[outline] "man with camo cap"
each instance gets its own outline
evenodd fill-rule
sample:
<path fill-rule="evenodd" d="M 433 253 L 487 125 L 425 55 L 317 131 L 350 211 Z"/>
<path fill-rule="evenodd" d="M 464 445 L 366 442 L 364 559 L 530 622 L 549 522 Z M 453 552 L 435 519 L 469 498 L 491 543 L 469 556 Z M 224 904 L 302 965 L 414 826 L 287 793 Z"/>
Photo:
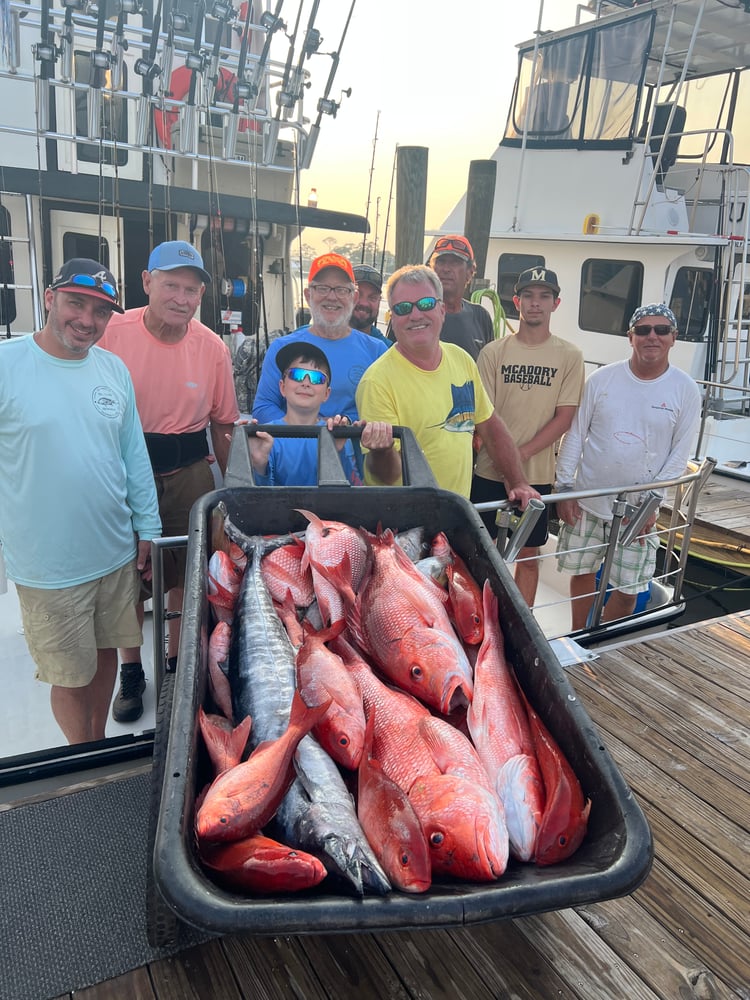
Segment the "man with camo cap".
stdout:
<path fill-rule="evenodd" d="M 678 335 L 676 316 L 663 302 L 640 306 L 631 317 L 627 334 L 632 349 L 631 358 L 599 368 L 588 377 L 574 422 L 560 444 L 554 492 L 580 491 L 672 479 L 684 474 L 700 414 L 700 393 L 692 378 L 669 363 L 669 353 Z M 558 568 L 571 574 L 572 630 L 584 629 L 596 589 L 595 574 L 602 560 L 612 517 L 612 497 L 591 497 L 578 502 L 573 500 L 556 503 L 561 523 L 558 545 Z M 640 536 L 628 547 L 618 547 L 609 580 L 614 588 L 603 611 L 602 622 L 623 618 L 633 612 L 638 594 L 647 588 L 655 569 L 659 539 L 654 529 L 655 513 Z M 638 496 L 630 493 L 629 500 L 638 502 Z"/>

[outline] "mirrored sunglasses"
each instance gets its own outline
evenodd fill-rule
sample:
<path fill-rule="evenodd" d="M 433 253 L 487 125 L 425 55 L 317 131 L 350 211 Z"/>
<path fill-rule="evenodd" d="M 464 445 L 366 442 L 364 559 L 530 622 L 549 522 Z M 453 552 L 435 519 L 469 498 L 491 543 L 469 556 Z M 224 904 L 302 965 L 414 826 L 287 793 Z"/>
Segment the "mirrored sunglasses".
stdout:
<path fill-rule="evenodd" d="M 673 331 L 672 325 L 666 324 L 652 325 L 640 324 L 633 328 L 633 333 L 638 336 L 648 336 L 652 330 L 659 336 L 665 336 L 671 334 Z"/>
<path fill-rule="evenodd" d="M 51 289 L 64 288 L 72 286 L 77 286 L 87 288 L 95 288 L 101 290 L 108 296 L 116 301 L 118 297 L 116 289 L 114 285 L 95 276 L 87 274 L 78 274 L 66 278 L 57 283 L 53 282 L 50 286 Z"/>
<path fill-rule="evenodd" d="M 391 311 L 396 315 L 400 317 L 406 316 L 410 314 L 415 306 L 421 312 L 433 311 L 440 300 L 432 296 L 421 297 L 417 302 L 403 301 L 395 304 L 391 307 Z"/>
<path fill-rule="evenodd" d="M 300 383 L 304 382 L 305 378 L 309 378 L 310 383 L 315 386 L 325 385 L 328 381 L 328 376 L 323 372 L 316 369 L 312 369 L 301 367 L 291 367 L 283 374 L 293 381 Z"/>

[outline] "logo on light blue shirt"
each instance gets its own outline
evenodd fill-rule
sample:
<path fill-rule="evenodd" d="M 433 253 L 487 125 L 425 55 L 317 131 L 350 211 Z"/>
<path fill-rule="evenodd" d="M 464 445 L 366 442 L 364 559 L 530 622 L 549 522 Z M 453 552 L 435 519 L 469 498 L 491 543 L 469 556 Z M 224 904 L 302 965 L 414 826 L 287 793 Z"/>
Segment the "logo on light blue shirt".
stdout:
<path fill-rule="evenodd" d="M 103 416 L 109 419 L 115 419 L 119 417 L 121 410 L 120 401 L 115 390 L 107 386 L 96 386 L 92 392 L 92 402 L 97 411 Z"/>

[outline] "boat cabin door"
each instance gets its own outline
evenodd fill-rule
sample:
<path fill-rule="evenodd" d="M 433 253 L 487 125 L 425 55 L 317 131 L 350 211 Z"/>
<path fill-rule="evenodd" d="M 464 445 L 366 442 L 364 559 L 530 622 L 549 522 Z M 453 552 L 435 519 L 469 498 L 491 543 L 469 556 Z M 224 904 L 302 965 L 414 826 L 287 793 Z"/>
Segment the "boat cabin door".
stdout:
<path fill-rule="evenodd" d="M 75 257 L 86 257 L 97 260 L 108 267 L 120 284 L 121 267 L 122 225 L 120 218 L 102 217 L 94 213 L 76 212 L 53 210 L 50 213 L 50 237 L 52 258 L 51 262 L 52 274 L 56 273 L 65 260 Z"/>

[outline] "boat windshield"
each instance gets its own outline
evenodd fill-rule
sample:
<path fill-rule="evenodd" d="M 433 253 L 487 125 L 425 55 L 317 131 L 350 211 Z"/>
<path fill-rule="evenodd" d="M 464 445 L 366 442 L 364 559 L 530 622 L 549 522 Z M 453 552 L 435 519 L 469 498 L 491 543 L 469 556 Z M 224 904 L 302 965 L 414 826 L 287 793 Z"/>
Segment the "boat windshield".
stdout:
<path fill-rule="evenodd" d="M 521 51 L 518 74 L 504 142 L 520 141 L 527 130 L 527 141 L 561 144 L 630 142 L 636 127 L 639 95 L 641 91 L 653 28 L 653 17 L 645 14 L 624 23 L 591 27 L 588 31 L 565 36 Z"/>

